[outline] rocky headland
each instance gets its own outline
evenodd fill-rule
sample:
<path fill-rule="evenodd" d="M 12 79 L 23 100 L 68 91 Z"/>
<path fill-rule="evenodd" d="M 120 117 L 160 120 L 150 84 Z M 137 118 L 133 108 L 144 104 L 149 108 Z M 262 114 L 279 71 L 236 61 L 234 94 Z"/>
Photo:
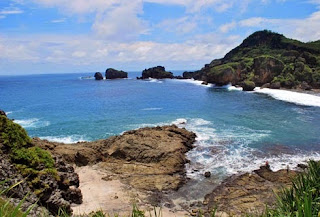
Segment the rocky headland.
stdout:
<path fill-rule="evenodd" d="M 214 60 L 210 63 L 205 65 L 202 69 L 194 72 L 184 72 L 182 78 L 200 80 L 220 86 L 228 84 L 243 86 L 244 90 L 251 91 L 256 86 L 278 89 L 280 88 L 310 90 L 320 88 L 320 45 L 319 41 L 305 43 L 295 40 L 287 38 L 280 34 L 265 30 L 256 32 L 245 39 L 240 45 L 229 52 L 223 58 Z"/>

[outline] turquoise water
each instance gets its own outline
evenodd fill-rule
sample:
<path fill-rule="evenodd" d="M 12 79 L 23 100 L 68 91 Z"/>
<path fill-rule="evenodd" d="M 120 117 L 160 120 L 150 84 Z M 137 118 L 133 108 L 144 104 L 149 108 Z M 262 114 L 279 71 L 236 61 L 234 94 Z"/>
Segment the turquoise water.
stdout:
<path fill-rule="evenodd" d="M 233 88 L 227 88 L 220 89 L 200 85 L 199 82 L 174 80 L 148 80 L 144 81 L 135 79 L 140 73 L 131 72 L 128 79 L 96 81 L 92 79 L 84 79 L 80 77 L 90 76 L 94 73 L 53 75 L 0 76 L 0 108 L 8 112 L 8 116 L 26 128 L 30 136 L 68 143 L 85 140 L 89 141 L 105 138 L 139 127 L 161 125 L 174 123 L 196 132 L 198 137 L 195 149 L 188 154 L 192 164 L 188 166 L 188 176 L 196 177 L 208 170 L 222 176 L 243 171 L 251 171 L 268 160 L 274 169 L 284 167 L 288 164 L 293 166 L 297 163 L 309 158 L 320 159 L 320 108 L 319 97 L 314 96 L 312 106 L 297 105 L 298 101 L 309 102 L 303 95 L 288 92 L 277 92 L 271 96 L 257 92 L 243 92 Z M 285 101 L 275 99 L 277 94 L 284 95 Z"/>

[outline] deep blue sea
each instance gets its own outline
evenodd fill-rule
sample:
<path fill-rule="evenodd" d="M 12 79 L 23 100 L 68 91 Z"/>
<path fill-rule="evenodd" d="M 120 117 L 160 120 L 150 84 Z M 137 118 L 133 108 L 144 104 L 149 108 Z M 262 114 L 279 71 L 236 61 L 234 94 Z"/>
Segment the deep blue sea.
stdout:
<path fill-rule="evenodd" d="M 274 169 L 285 168 L 289 164 L 292 168 L 298 163 L 311 158 L 320 160 L 320 97 L 287 91 L 262 89 L 252 92 L 243 92 L 234 87 L 217 88 L 210 86 L 204 86 L 199 82 L 188 80 L 138 80 L 134 78 L 142 73 L 131 72 L 128 79 L 95 81 L 84 77 L 94 75 L 92 73 L 45 75 L 11 76 L 0 76 L 0 109 L 5 110 L 10 118 L 24 127 L 32 137 L 38 137 L 49 140 L 70 143 L 84 140 L 89 141 L 106 138 L 110 136 L 120 134 L 125 131 L 146 126 L 164 125 L 174 123 L 197 133 L 197 139 L 196 148 L 188 153 L 191 163 L 188 167 L 188 176 L 197 177 L 205 171 L 210 171 L 219 176 L 254 170 L 268 160 Z"/>

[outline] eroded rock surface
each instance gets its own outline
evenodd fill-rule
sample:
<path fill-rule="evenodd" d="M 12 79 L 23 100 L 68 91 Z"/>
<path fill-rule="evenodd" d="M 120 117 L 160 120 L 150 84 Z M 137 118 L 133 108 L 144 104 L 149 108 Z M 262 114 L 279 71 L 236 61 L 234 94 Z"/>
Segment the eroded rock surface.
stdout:
<path fill-rule="evenodd" d="M 274 172 L 268 169 L 263 165 L 260 169 L 256 170 L 252 173 L 247 173 L 240 175 L 235 175 L 228 178 L 209 194 L 205 198 L 205 203 L 208 203 L 208 210 L 213 210 L 216 206 L 220 210 L 225 212 L 232 216 L 235 215 L 245 215 L 249 213 L 255 214 L 262 213 L 266 206 L 272 207 L 276 200 L 274 192 L 278 192 L 282 187 L 289 186 L 291 183 L 292 178 L 296 176 L 298 172 L 289 170 L 281 170 Z"/>
<path fill-rule="evenodd" d="M 101 162 L 99 166 L 109 171 L 111 176 L 131 185 L 138 189 L 147 190 L 174 190 L 179 188 L 186 180 L 184 164 L 188 162 L 186 158 L 185 153 L 193 148 L 193 144 L 197 135 L 184 129 L 178 128 L 176 125 L 159 127 L 145 128 L 125 132 L 123 135 L 111 137 L 107 139 L 90 142 L 85 142 L 69 145 L 58 143 L 54 143 L 34 138 L 34 142 L 43 148 L 49 150 L 54 154 L 62 157 L 70 163 L 74 163 L 80 166 Z"/>

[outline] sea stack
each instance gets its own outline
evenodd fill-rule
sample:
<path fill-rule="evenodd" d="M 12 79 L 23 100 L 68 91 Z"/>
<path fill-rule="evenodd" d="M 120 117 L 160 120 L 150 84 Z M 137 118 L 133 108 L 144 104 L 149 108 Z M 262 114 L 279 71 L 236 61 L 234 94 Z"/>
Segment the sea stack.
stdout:
<path fill-rule="evenodd" d="M 128 78 L 128 73 L 121 70 L 120 71 L 112 68 L 108 68 L 105 73 L 106 79 L 115 79 L 124 78 Z"/>
<path fill-rule="evenodd" d="M 103 80 L 103 76 L 100 72 L 96 72 L 94 76 L 95 78 L 95 80 Z"/>
<path fill-rule="evenodd" d="M 143 70 L 142 75 L 143 76 L 137 79 L 146 79 L 150 78 L 161 79 L 170 78 L 170 79 L 174 78 L 173 73 L 171 72 L 167 72 L 163 66 L 159 66 L 155 67 Z"/>

